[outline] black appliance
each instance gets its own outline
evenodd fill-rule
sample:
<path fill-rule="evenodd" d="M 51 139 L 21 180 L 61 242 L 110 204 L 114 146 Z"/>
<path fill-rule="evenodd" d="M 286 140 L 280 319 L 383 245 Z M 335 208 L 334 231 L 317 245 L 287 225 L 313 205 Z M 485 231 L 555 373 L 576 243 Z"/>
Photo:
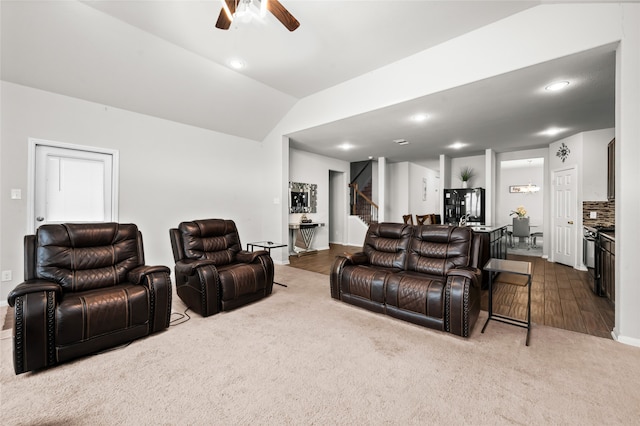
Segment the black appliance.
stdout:
<path fill-rule="evenodd" d="M 444 189 L 444 223 L 458 225 L 463 217 L 464 217 L 467 224 L 485 224 L 485 189 L 481 188 L 462 188 L 458 189 Z"/>
<path fill-rule="evenodd" d="M 593 280 L 593 284 L 592 289 L 595 294 L 599 296 L 606 296 L 602 285 L 601 273 L 602 269 L 600 239 L 599 232 L 611 232 L 615 231 L 615 227 L 609 226 L 596 225 L 592 227 L 588 226 L 583 226 L 583 262 Z"/>

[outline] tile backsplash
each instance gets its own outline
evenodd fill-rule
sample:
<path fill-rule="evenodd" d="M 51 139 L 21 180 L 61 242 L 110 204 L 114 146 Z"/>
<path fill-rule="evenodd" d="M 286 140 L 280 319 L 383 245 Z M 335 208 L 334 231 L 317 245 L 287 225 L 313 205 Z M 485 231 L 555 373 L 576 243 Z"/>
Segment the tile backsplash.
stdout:
<path fill-rule="evenodd" d="M 603 226 L 615 226 L 615 201 L 583 201 L 583 225 L 590 226 L 602 225 Z M 590 212 L 596 212 L 598 217 L 594 219 L 590 218 Z"/>

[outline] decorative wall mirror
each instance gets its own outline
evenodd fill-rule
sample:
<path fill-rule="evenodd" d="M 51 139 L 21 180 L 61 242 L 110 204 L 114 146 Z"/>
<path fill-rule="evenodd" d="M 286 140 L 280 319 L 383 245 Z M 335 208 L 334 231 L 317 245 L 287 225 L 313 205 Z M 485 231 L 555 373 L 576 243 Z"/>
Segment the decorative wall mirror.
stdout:
<path fill-rule="evenodd" d="M 289 199 L 290 213 L 317 213 L 317 185 L 315 184 L 300 183 L 294 182 L 289 182 Z"/>

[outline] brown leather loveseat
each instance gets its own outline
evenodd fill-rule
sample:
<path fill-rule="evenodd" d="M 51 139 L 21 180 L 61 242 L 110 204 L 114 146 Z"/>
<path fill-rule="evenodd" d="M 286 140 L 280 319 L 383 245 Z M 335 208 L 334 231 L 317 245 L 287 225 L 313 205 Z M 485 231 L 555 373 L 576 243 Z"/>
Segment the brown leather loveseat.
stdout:
<path fill-rule="evenodd" d="M 142 237 L 135 224 L 96 223 L 92 224 L 58 224 L 41 226 L 34 235 L 27 235 L 24 240 L 25 281 L 12 290 L 8 297 L 8 304 L 15 307 L 14 345 L 14 368 L 16 374 L 51 366 L 68 360 L 116 346 L 167 328 L 170 320 L 172 292 L 169 267 L 163 266 L 145 266 Z"/>
<path fill-rule="evenodd" d="M 348 303 L 434 329 L 450 332 L 459 336 L 468 337 L 477 319 L 480 308 L 480 295 L 481 271 L 477 268 L 480 242 L 469 228 L 444 225 L 417 225 L 391 223 L 371 224 L 367 233 L 362 252 L 338 256 L 332 266 L 330 281 L 332 297 Z"/>

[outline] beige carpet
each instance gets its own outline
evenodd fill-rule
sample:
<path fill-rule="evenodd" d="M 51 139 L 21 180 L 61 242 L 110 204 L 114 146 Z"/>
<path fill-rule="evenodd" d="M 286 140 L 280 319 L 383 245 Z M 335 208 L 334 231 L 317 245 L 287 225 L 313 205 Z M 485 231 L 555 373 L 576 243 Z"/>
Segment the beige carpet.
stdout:
<path fill-rule="evenodd" d="M 479 322 L 468 340 L 413 325 L 330 299 L 327 276 L 283 266 L 276 266 L 276 280 L 288 284 L 289 288 L 274 286 L 273 296 L 238 310 L 203 319 L 193 313 L 192 320 L 119 349 L 71 362 L 45 371 L 14 376 L 12 364 L 11 339 L 2 335 L 0 372 L 2 424 L 279 424 L 638 424 L 640 417 L 640 349 L 605 339 L 543 326 L 533 328 L 530 347 L 524 347 L 525 330 L 493 321 L 482 335 Z M 174 311 L 185 310 L 178 299 L 174 300 Z"/>

